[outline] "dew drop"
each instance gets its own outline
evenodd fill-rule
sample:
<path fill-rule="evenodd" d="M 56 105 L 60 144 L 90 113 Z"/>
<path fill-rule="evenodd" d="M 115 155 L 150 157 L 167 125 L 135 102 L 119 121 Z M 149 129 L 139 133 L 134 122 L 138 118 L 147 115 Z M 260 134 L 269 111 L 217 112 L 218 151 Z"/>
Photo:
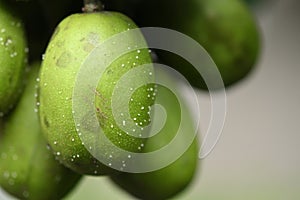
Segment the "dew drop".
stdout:
<path fill-rule="evenodd" d="M 17 178 L 17 176 L 18 176 L 16 172 L 12 172 L 11 176 L 13 177 L 11 178 Z"/>
<path fill-rule="evenodd" d="M 30 197 L 29 196 L 29 192 L 25 190 L 26 191 L 23 191 L 22 195 L 26 198 Z"/>
<path fill-rule="evenodd" d="M 10 175 L 8 171 L 4 171 L 3 176 L 3 177 L 7 179 L 11 176 Z"/>
<path fill-rule="evenodd" d="M 14 185 L 15 183 L 16 182 L 12 179 L 11 178 L 8 182 L 9 185 Z"/>
<path fill-rule="evenodd" d="M 18 160 L 18 156 L 17 155 L 13 155 L 13 157 L 12 157 L 14 161 Z"/>

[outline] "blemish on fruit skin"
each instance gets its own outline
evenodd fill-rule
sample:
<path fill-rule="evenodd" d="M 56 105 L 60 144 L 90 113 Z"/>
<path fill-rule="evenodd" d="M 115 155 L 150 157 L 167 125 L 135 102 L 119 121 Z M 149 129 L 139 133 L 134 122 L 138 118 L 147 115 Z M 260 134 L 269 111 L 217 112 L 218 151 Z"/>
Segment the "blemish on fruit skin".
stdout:
<path fill-rule="evenodd" d="M 66 51 L 62 53 L 58 59 L 57 58 L 56 65 L 59 67 L 64 67 L 68 66 L 68 65 L 72 59 L 72 56 L 70 52 Z"/>
<path fill-rule="evenodd" d="M 94 45 L 90 43 L 86 43 L 84 44 L 83 45 L 83 50 L 89 53 L 90 52 L 95 48 L 95 45 Z"/>

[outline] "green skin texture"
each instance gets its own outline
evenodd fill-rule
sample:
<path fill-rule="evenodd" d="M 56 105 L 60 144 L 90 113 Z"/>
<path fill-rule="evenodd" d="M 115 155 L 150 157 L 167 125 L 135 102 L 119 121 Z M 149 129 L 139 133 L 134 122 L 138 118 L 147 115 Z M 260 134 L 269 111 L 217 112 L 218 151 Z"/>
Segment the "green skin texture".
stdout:
<path fill-rule="evenodd" d="M 75 126 L 72 111 L 72 97 L 77 73 L 82 63 L 96 46 L 113 35 L 136 27 L 132 20 L 125 16 L 119 13 L 102 11 L 97 13 L 74 14 L 66 18 L 59 24 L 48 45 L 42 65 L 40 76 L 40 83 L 39 96 L 40 106 L 39 113 L 42 129 L 53 151 L 58 155 L 57 157 L 64 165 L 81 174 L 98 175 L 113 173 L 114 170 L 102 164 L 90 154 L 82 143 Z M 137 66 L 151 62 L 151 57 L 147 50 L 142 50 L 139 55 L 139 59 L 135 60 L 136 52 L 124 55 L 116 60 L 112 64 L 104 73 L 95 92 L 95 110 L 98 110 L 97 115 L 101 126 L 108 137 L 117 145 L 127 150 L 136 151 L 143 140 L 138 138 L 133 138 L 124 134 L 121 138 L 118 133 L 123 131 L 118 128 L 111 129 L 112 124 L 116 127 L 110 107 L 111 97 L 115 82 L 125 73 L 133 67 L 132 62 L 134 58 Z M 147 97 L 146 87 L 140 89 L 140 93 L 136 94 L 138 103 L 146 106 L 153 104 Z M 136 110 L 141 108 L 134 103 L 130 103 L 130 113 L 134 116 Z M 145 111 L 138 120 L 141 121 L 150 119 L 145 108 Z M 111 154 L 110 150 L 103 147 L 102 149 L 106 151 L 106 155 Z M 121 63 L 126 63 L 129 61 L 132 64 L 121 67 Z M 90 43 L 92 39 L 96 44 Z"/>
<path fill-rule="evenodd" d="M 230 86 L 247 76 L 256 63 L 260 50 L 260 34 L 254 18 L 244 2 L 240 0 L 188 0 L 184 1 L 180 0 L 166 0 L 162 1 L 158 0 L 145 1 L 127 0 L 127 7 L 121 8 L 113 3 L 107 1 L 108 7 L 119 10 L 132 17 L 140 27 L 147 26 L 153 26 L 169 28 L 179 31 L 191 37 L 204 47 L 210 55 L 216 64 L 222 77 L 225 86 Z M 205 83 L 196 70 L 186 61 L 179 56 L 175 56 L 165 52 L 157 51 L 159 57 L 162 62 L 174 68 L 183 74 L 190 82 L 193 86 L 203 89 L 207 88 Z M 134 11 L 126 8 L 128 7 L 135 7 Z M 217 90 L 220 86 L 213 86 Z"/>
<path fill-rule="evenodd" d="M 22 91 L 23 86 L 24 74 L 26 64 L 27 54 L 25 50 L 27 44 L 26 43 L 23 26 L 20 19 L 14 15 L 14 12 L 5 5 L 2 0 L 0 2 L 0 117 L 8 112 L 13 107 L 20 96 Z"/>
<path fill-rule="evenodd" d="M 0 159 L 0 185 L 5 191 L 18 198 L 23 199 L 49 200 L 60 199 L 66 195 L 77 184 L 80 179 L 81 175 L 75 173 L 65 167 L 56 160 L 52 152 L 47 147 L 47 143 L 41 131 L 37 113 L 35 112 L 36 106 L 36 79 L 38 75 L 39 63 L 37 63 L 31 69 L 28 76 L 28 81 L 24 92 L 19 102 L 14 110 L 5 118 L 4 125 L 1 130 L 0 149 L 1 156 Z"/>
<path fill-rule="evenodd" d="M 182 192 L 192 181 L 198 165 L 198 143 L 196 138 L 188 149 L 179 159 L 164 168 L 152 172 L 137 174 L 139 173 L 124 173 L 112 176 L 111 175 L 111 180 L 116 184 L 134 196 L 140 199 L 151 200 L 155 199 L 158 200 L 168 199 Z M 180 122 L 180 106 L 176 98 L 176 96 L 164 87 L 158 86 L 157 98 L 162 98 L 162 104 L 166 111 L 168 117 L 164 128 L 156 135 L 146 141 L 144 152 L 150 152 L 158 149 L 164 146 L 173 139 L 177 132 Z M 165 159 L 164 157 L 157 157 L 157 161 L 156 159 L 151 160 L 151 162 L 159 162 Z M 192 122 L 193 120 L 189 113 L 186 114 L 191 119 L 188 121 Z M 182 111 L 187 113 L 186 107 L 182 107 Z M 186 132 L 186 134 L 193 134 L 193 130 L 191 128 L 190 132 Z M 192 127 L 193 127 L 193 123 L 187 125 L 188 127 Z M 186 137 L 183 136 L 180 141 L 185 140 Z M 140 163 L 147 165 L 148 163 Z"/>

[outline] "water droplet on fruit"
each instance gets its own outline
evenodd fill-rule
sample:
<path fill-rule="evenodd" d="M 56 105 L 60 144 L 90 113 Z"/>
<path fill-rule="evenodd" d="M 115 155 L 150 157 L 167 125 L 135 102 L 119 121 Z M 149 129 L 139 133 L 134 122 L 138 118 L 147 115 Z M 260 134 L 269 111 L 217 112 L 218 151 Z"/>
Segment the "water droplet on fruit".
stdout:
<path fill-rule="evenodd" d="M 8 182 L 9 185 L 14 185 L 15 183 L 16 182 L 12 179 L 11 178 Z"/>
<path fill-rule="evenodd" d="M 23 191 L 22 195 L 26 198 L 30 197 L 29 196 L 29 192 L 25 190 L 26 191 Z"/>
<path fill-rule="evenodd" d="M 12 178 L 17 178 L 18 174 L 16 172 L 12 172 L 11 174 Z"/>
<path fill-rule="evenodd" d="M 12 155 L 14 156 L 12 157 L 14 161 L 18 160 L 18 156 L 15 154 L 16 155 Z"/>
<path fill-rule="evenodd" d="M 7 179 L 11 176 L 10 175 L 8 171 L 4 171 L 3 173 L 3 177 L 6 179 Z"/>

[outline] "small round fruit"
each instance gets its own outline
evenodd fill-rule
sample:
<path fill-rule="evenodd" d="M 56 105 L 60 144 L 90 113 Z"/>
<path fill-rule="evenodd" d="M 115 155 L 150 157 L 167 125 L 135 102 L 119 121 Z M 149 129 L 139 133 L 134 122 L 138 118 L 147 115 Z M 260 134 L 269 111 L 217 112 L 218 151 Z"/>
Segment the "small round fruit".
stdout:
<path fill-rule="evenodd" d="M 66 195 L 78 182 L 81 176 L 73 172 L 58 162 L 51 151 L 47 146 L 47 143 L 41 131 L 37 113 L 36 96 L 36 81 L 40 64 L 36 63 L 29 72 L 28 81 L 24 92 L 16 107 L 4 120 L 3 128 L 1 126 L 0 151 L 0 185 L 5 191 L 20 199 L 28 199 L 37 200 L 41 199 L 46 200 L 60 199 Z"/>
<path fill-rule="evenodd" d="M 128 30 L 137 28 L 133 21 L 122 14 L 114 12 L 101 11 L 92 13 L 74 14 L 66 18 L 59 24 L 48 45 L 42 65 L 40 76 L 40 119 L 44 133 L 51 147 L 58 154 L 58 159 L 68 167 L 79 173 L 85 174 L 96 175 L 106 174 L 112 172 L 111 168 L 104 165 L 91 155 L 84 145 L 88 145 L 87 148 L 94 148 L 86 143 L 89 142 L 83 142 L 79 136 L 81 132 L 79 128 L 84 128 L 82 124 L 75 124 L 73 115 L 75 111 L 72 108 L 73 103 L 72 101 L 77 74 L 82 64 L 96 47 L 108 39 L 117 34 Z M 137 66 L 151 62 L 151 58 L 147 49 L 142 49 L 137 52 L 134 51 L 121 56 L 112 63 L 103 73 L 96 88 L 84 88 L 84 90 L 90 90 L 94 91 L 95 101 L 94 109 L 97 114 L 100 126 L 104 130 L 104 134 L 118 147 L 131 151 L 136 151 L 144 139 L 131 137 L 118 127 L 114 119 L 111 106 L 112 95 L 117 82 L 122 76 L 133 68 Z M 140 110 L 142 104 L 146 108 L 151 105 L 153 101 L 148 96 L 149 92 L 145 89 L 141 88 L 136 95 L 138 97 L 136 101 L 130 103 L 130 113 L 136 113 L 135 111 Z M 149 117 L 147 109 L 144 109 L 137 122 L 144 121 L 148 122 Z M 113 153 L 104 146 L 100 146 L 107 156 Z M 122 41 L 124 42 L 137 41 L 136 37 L 130 37 Z M 138 76 L 133 80 L 127 80 L 132 82 L 144 79 Z M 118 160 L 117 155 L 113 159 Z M 90 141 L 92 145 L 96 142 Z M 117 43 L 115 48 L 119 47 Z M 91 115 L 94 113 L 85 113 Z"/>
<path fill-rule="evenodd" d="M 26 64 L 27 54 L 28 49 L 26 47 L 26 43 L 23 26 L 21 20 L 15 15 L 16 13 L 11 9 L 2 1 L 0 1 L 0 117 L 9 111 L 15 104 L 21 94 L 24 77 L 23 77 Z"/>

